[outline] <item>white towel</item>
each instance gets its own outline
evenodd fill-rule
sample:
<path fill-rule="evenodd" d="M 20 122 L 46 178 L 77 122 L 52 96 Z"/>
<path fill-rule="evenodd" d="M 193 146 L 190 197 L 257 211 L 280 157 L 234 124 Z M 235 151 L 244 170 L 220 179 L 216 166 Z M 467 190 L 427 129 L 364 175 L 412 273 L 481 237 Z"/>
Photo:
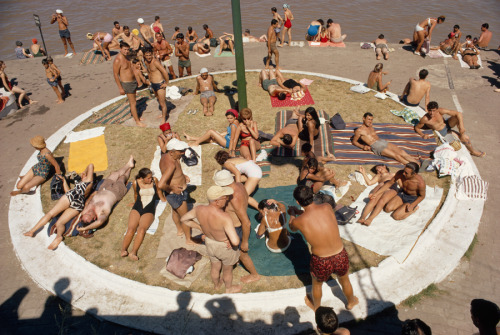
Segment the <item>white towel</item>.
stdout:
<path fill-rule="evenodd" d="M 453 55 L 448 55 L 443 52 L 442 50 L 438 49 L 438 51 L 443 57 L 447 58 L 451 58 L 452 56 Z"/>
<path fill-rule="evenodd" d="M 70 131 L 66 136 L 64 143 L 68 143 L 86 140 L 92 138 L 100 136 L 104 134 L 105 127 L 98 127 L 90 129 L 89 129 L 77 132 Z"/>
<path fill-rule="evenodd" d="M 197 52 L 194 53 L 199 57 L 206 57 L 211 56 L 211 53 L 204 54 L 200 54 Z"/>
<path fill-rule="evenodd" d="M 374 97 L 384 100 L 388 97 L 387 96 L 386 94 L 381 92 L 377 92 L 374 96 Z"/>
<path fill-rule="evenodd" d="M 352 223 L 339 227 L 341 237 L 381 255 L 392 256 L 401 264 L 410 252 L 413 246 L 423 229 L 434 213 L 440 201 L 443 194 L 443 189 L 438 187 L 434 188 L 426 186 L 426 198 L 418 205 L 419 209 L 413 214 L 406 219 L 401 221 L 396 221 L 387 213 L 383 211 L 375 218 L 369 227 L 356 223 L 360 216 L 367 202 L 369 193 L 376 185 L 372 185 L 364 190 L 354 203 L 349 206 L 353 207 L 357 206 L 358 210 Z"/>
<path fill-rule="evenodd" d="M 371 90 L 362 84 L 358 84 L 360 85 L 355 85 L 350 87 L 350 90 L 355 92 L 363 94 L 368 92 L 371 91 Z"/>
<path fill-rule="evenodd" d="M 179 88 L 176 86 L 168 86 L 165 91 L 166 91 L 166 98 L 170 98 L 172 100 L 177 100 L 181 98 L 182 96 L 179 91 Z"/>
<path fill-rule="evenodd" d="M 466 68 L 470 69 L 470 66 L 466 63 L 464 62 L 461 54 L 459 52 L 458 57 L 462 68 Z M 478 66 L 479 64 L 481 69 L 483 67 L 482 64 L 481 56 L 479 55 L 477 55 L 478 59 Z"/>

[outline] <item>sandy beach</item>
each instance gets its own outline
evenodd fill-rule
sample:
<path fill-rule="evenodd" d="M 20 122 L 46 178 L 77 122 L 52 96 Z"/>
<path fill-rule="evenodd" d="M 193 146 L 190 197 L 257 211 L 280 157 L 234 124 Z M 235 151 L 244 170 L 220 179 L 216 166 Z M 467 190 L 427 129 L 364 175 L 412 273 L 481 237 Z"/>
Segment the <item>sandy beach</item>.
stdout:
<path fill-rule="evenodd" d="M 494 240 L 500 229 L 496 223 L 500 213 L 500 208 L 491 203 L 499 191 L 494 168 L 499 161 L 496 152 L 496 146 L 500 141 L 498 129 L 500 123 L 496 117 L 500 95 L 492 91 L 499 87 L 500 57 L 496 50 L 482 51 L 481 55 L 484 68 L 480 70 L 461 69 L 459 62 L 450 58 L 424 59 L 394 44 L 395 51 L 390 54 L 390 60 L 384 62 L 384 70 L 390 73 L 384 78 L 392 81 L 390 91 L 400 95 L 409 77 L 415 77 L 420 69 L 429 69 L 428 79 L 432 85 L 430 97 L 446 109 L 463 109 L 466 129 L 476 147 L 488 153 L 484 159 L 474 159 L 483 179 L 490 182 L 489 196 L 478 233 L 479 242 L 475 247 L 470 261 L 466 260 L 438 287 L 448 293 L 434 298 L 426 298 L 412 308 L 401 306 L 369 321 L 355 325 L 350 329 L 362 334 L 375 329 L 385 329 L 384 334 L 398 334 L 399 321 L 419 317 L 427 322 L 436 334 L 450 333 L 451 328 L 458 334 L 469 333 L 475 330 L 469 316 L 469 303 L 472 298 L 484 298 L 499 302 L 500 294 L 500 278 L 495 263 L 500 247 Z M 35 135 L 49 136 L 63 125 L 91 108 L 119 95 L 112 73 L 112 62 L 107 62 L 95 65 L 79 65 L 81 54 L 72 58 L 54 57 L 54 62 L 62 72 L 63 84 L 69 85 L 71 95 L 64 104 L 56 105 L 55 96 L 45 79 L 44 70 L 39 59 L 7 61 L 7 75 L 21 87 L 31 93 L 31 98 L 38 102 L 0 120 L 0 128 L 3 135 L 2 152 L 3 159 L 0 164 L 0 203 L 2 210 L 0 214 L 1 249 L 4 256 L 0 262 L 2 268 L 0 301 L 12 312 L 5 314 L 8 332 L 16 333 L 18 329 L 31 329 L 37 322 L 49 332 L 55 327 L 53 314 L 58 314 L 59 300 L 53 299 L 24 273 L 13 252 L 7 222 L 7 211 L 10 199 L 9 193 L 13 188 L 21 168 L 33 151 L 28 139 Z M 280 64 L 283 69 L 305 71 L 335 75 L 365 82 L 369 73 L 377 62 L 373 51 L 360 49 L 359 44 L 353 42 L 342 48 L 285 47 L 280 49 Z M 235 70 L 235 58 L 200 58 L 191 53 L 192 72 L 196 75 L 203 66 L 212 71 Z M 264 67 L 265 45 L 260 43 L 251 43 L 245 46 L 245 64 L 247 69 L 260 69 Z M 100 334 L 112 329 L 125 332 L 122 328 L 98 321 L 78 310 L 69 313 L 69 323 L 84 320 L 96 326 Z M 18 296 L 6 301 L 17 292 Z M 249 81 L 248 85 L 258 85 Z"/>

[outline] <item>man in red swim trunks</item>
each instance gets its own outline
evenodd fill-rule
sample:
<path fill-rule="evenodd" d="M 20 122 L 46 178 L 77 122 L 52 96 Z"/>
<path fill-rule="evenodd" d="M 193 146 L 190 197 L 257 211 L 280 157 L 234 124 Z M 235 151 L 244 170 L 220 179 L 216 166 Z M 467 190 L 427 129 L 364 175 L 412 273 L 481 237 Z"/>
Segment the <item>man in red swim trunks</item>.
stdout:
<path fill-rule="evenodd" d="M 322 291 L 322 283 L 329 280 L 332 274 L 336 274 L 343 291 L 347 299 L 346 309 L 350 310 L 359 303 L 358 298 L 354 296 L 352 286 L 348 276 L 349 262 L 347 253 L 344 248 L 339 232 L 337 221 L 334 212 L 329 204 L 324 204 L 316 205 L 313 201 L 313 192 L 310 187 L 302 186 L 298 186 L 294 191 L 293 195 L 299 205 L 304 208 L 304 212 L 293 206 L 289 207 L 288 212 L 290 216 L 289 226 L 292 231 L 300 231 L 311 246 L 311 257 L 310 268 L 312 279 L 312 297 L 306 294 L 305 302 L 314 312 L 321 305 Z"/>

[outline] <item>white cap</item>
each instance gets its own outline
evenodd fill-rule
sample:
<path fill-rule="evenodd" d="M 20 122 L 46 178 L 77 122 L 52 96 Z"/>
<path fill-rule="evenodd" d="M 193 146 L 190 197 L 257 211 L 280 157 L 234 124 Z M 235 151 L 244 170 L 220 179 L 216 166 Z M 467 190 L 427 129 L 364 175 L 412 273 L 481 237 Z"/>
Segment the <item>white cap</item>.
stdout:
<path fill-rule="evenodd" d="M 59 14 L 63 14 L 63 11 L 59 9 L 56 9 L 56 13 Z"/>
<path fill-rule="evenodd" d="M 217 186 L 226 186 L 231 184 L 234 182 L 234 178 L 230 171 L 224 169 L 224 170 L 217 171 L 214 175 L 213 179 L 214 181 Z"/>
<path fill-rule="evenodd" d="M 186 142 L 173 138 L 175 139 L 171 139 L 167 144 L 167 151 L 175 150 L 179 151 L 183 151 L 190 147 L 189 146 Z"/>
<path fill-rule="evenodd" d="M 144 24 L 144 19 L 142 18 L 140 18 L 136 21 L 140 24 Z"/>
<path fill-rule="evenodd" d="M 200 70 L 200 74 L 207 73 L 208 73 L 208 69 L 207 68 L 203 68 Z"/>

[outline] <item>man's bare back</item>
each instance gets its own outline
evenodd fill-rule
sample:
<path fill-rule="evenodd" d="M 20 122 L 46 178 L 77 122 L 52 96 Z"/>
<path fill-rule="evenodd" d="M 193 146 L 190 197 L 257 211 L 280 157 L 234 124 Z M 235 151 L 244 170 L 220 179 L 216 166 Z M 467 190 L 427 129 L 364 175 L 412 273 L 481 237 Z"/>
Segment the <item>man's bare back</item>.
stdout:
<path fill-rule="evenodd" d="M 165 191 L 179 194 L 187 188 L 187 184 L 186 177 L 183 172 L 179 160 L 174 159 L 168 153 L 161 156 L 159 165 L 162 172 L 162 177 L 159 184 L 162 184 L 162 181 L 166 183 L 166 188 L 163 188 Z M 164 179 L 169 173 L 171 176 L 170 180 Z"/>
<path fill-rule="evenodd" d="M 416 80 L 412 78 L 411 80 L 410 78 L 410 88 L 408 93 L 407 100 L 409 103 L 416 104 L 420 103 L 423 97 L 427 94 L 430 89 L 430 83 L 424 80 Z"/>

